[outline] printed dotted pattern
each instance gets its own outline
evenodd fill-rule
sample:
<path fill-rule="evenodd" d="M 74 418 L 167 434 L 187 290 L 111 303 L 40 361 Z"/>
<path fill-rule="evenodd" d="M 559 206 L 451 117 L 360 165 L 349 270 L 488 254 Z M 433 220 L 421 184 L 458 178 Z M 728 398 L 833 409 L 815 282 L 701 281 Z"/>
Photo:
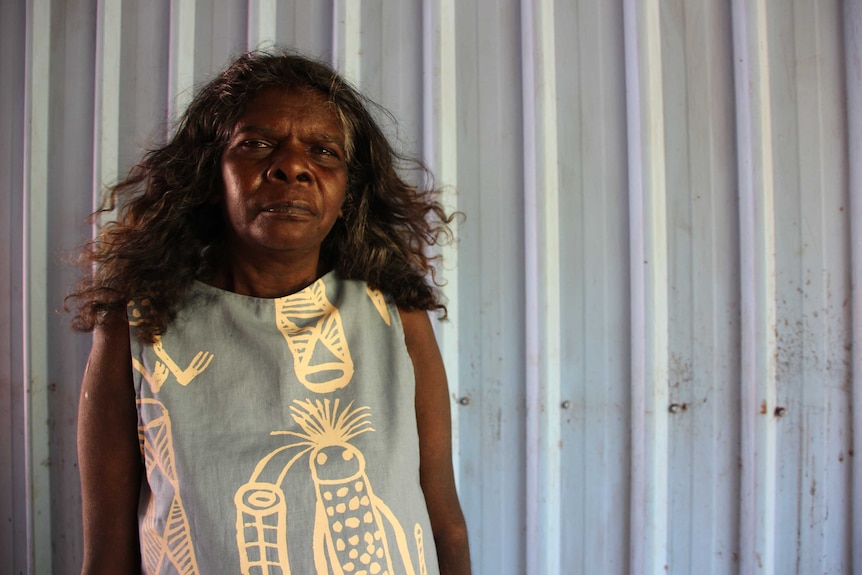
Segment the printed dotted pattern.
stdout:
<path fill-rule="evenodd" d="M 382 531 L 375 519 L 369 495 L 365 491 L 365 483 L 359 479 L 351 486 L 343 486 L 333 489 L 321 488 L 321 494 L 323 498 L 327 515 L 331 518 L 331 528 L 335 549 L 343 571 L 354 575 L 388 575 L 389 571 L 385 568 L 386 554 Z"/>

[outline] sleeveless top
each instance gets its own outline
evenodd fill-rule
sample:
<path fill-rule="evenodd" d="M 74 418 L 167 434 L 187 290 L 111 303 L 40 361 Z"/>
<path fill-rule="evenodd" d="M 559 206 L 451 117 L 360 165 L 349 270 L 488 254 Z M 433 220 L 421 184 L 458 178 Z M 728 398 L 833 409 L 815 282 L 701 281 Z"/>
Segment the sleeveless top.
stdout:
<path fill-rule="evenodd" d="M 438 572 L 435 547 L 419 478 L 419 451 L 414 399 L 415 379 L 397 307 L 363 282 L 343 280 L 331 272 L 303 290 L 283 298 L 265 299 L 239 295 L 196 282 L 168 331 L 153 345 L 142 345 L 132 336 L 132 363 L 138 406 L 138 431 L 146 471 L 138 512 L 143 572 L 180 574 L 419 575 Z M 130 325 L 134 326 L 147 312 L 147 300 L 129 303 Z"/>

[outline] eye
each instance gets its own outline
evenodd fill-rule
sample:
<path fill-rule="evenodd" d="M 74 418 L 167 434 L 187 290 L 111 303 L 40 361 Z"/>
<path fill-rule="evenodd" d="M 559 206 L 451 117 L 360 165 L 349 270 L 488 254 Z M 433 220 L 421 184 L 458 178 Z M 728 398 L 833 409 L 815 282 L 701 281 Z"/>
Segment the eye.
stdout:
<path fill-rule="evenodd" d="M 240 142 L 240 147 L 246 148 L 257 149 L 261 149 L 269 147 L 268 143 L 262 140 L 248 139 L 249 140 L 244 140 Z"/>
<path fill-rule="evenodd" d="M 323 145 L 314 145 L 309 148 L 310 153 L 318 157 L 319 160 L 331 162 L 336 161 L 340 161 L 342 157 L 340 151 L 336 148 Z"/>
<path fill-rule="evenodd" d="M 315 152 L 321 155 L 330 156 L 337 156 L 336 151 L 330 148 L 322 146 L 316 146 L 311 149 Z"/>

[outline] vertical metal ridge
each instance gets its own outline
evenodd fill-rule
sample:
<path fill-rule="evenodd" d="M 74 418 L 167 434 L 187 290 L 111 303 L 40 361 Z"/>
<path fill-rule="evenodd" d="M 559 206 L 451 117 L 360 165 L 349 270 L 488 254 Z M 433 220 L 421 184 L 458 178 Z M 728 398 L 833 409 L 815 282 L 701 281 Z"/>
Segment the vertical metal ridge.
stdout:
<path fill-rule="evenodd" d="M 170 30 L 168 100 L 168 126 L 172 125 L 186 109 L 193 97 L 195 53 L 195 22 L 196 0 L 171 0 L 170 9 Z"/>
<path fill-rule="evenodd" d="M 48 373 L 48 248 L 47 243 L 49 192 L 50 87 L 51 41 L 51 0 L 31 0 L 26 4 L 25 109 L 23 208 L 24 212 L 23 265 L 23 300 L 24 318 L 23 335 L 25 444 L 28 548 L 28 565 L 31 573 L 52 573 L 53 561 L 52 549 L 51 478 Z"/>
<path fill-rule="evenodd" d="M 848 177 L 850 205 L 852 293 L 851 297 L 852 337 L 854 343 L 852 351 L 852 443 L 858 454 L 852 458 L 852 498 L 851 531 L 852 565 L 854 573 L 862 573 L 862 452 L 862 396 L 862 333 L 862 165 L 853 159 L 862 158 L 862 3 L 849 1 L 843 3 L 844 47 L 847 98 L 848 162 Z"/>
<path fill-rule="evenodd" d="M 211 6 L 198 0 L 156 2 L 26 0 L 18 11 L 24 85 L 7 90 L 24 109 L 14 121 L 12 208 L 21 212 L 9 232 L 12 281 L 12 422 L 20 422 L 21 438 L 10 437 L 9 473 L 21 479 L 9 487 L 12 521 L 0 549 L 14 553 L 16 572 L 68 572 L 80 538 L 59 532 L 78 515 L 79 500 L 53 483 L 73 472 L 69 421 L 48 424 L 48 416 L 67 413 L 47 386 L 77 352 L 50 313 L 58 286 L 46 284 L 66 277 L 52 253 L 54 243 L 87 233 L 56 206 L 80 204 L 61 185 L 74 181 L 78 200 L 95 202 L 166 114 L 172 123 L 191 97 L 194 80 L 229 54 L 276 39 L 330 58 L 348 79 L 411 120 L 407 134 L 423 138 L 425 159 L 439 181 L 445 209 L 467 211 L 466 223 L 455 222 L 456 244 L 440 248 L 451 320 L 436 325 L 454 399 L 472 393 L 470 407 L 453 404 L 453 448 L 476 570 L 504 573 L 604 572 L 613 573 L 739 572 L 749 574 L 862 571 L 862 456 L 847 451 L 862 444 L 862 349 L 843 346 L 862 336 L 862 155 L 862 2 L 834 0 L 815 5 L 749 0 L 698 3 L 655 0 L 510 0 L 494 5 L 454 0 L 286 2 L 269 0 Z M 79 48 L 96 19 L 95 77 L 85 91 L 80 84 L 93 67 L 62 52 Z M 666 412 L 680 378 L 680 393 L 702 394 L 703 405 L 674 417 Z M 68 142 L 89 142 L 94 129 L 92 173 L 61 151 Z M 676 357 L 692 359 L 693 383 L 678 377 Z M 92 120 L 70 116 L 83 105 Z M 675 105 L 684 92 L 690 109 Z"/>
<path fill-rule="evenodd" d="M 114 184 L 118 178 L 119 164 L 119 132 L 120 102 L 122 3 L 110 0 L 99 0 L 97 10 L 96 64 L 94 120 L 94 143 L 93 190 L 92 205 L 94 210 L 99 207 L 105 186 Z M 109 218 L 108 214 L 101 214 L 99 223 L 103 223 Z"/>
<path fill-rule="evenodd" d="M 742 460 L 740 494 L 740 568 L 742 573 L 774 573 L 776 430 L 771 411 L 776 408 L 775 262 L 774 194 L 771 119 L 771 91 L 769 73 L 766 1 L 734 0 L 732 6 L 736 97 L 740 227 L 741 301 L 741 444 Z"/>
<path fill-rule="evenodd" d="M 657 0 L 643 1 L 627 0 L 624 4 L 625 64 L 627 100 L 630 217 L 631 315 L 632 328 L 631 433 L 632 444 L 630 573 L 663 573 L 667 567 L 668 511 L 668 465 L 667 376 L 668 372 L 667 227 L 660 15 Z"/>
<path fill-rule="evenodd" d="M 625 69 L 627 100 L 626 104 L 627 122 L 629 178 L 631 297 L 631 403 L 630 539 L 629 562 L 631 575 L 638 575 L 638 568 L 644 567 L 645 553 L 644 545 L 646 482 L 644 437 L 645 433 L 645 408 L 646 398 L 644 386 L 645 372 L 645 341 L 641 335 L 645 328 L 644 307 L 645 303 L 643 266 L 634 264 L 638 257 L 642 263 L 644 254 L 643 239 L 639 228 L 636 234 L 633 225 L 642 220 L 644 207 L 640 193 L 635 194 L 634 189 L 640 190 L 642 173 L 640 154 L 640 73 L 638 59 L 638 31 L 637 4 L 632 0 L 626 0 L 623 5 L 624 15 Z"/>
<path fill-rule="evenodd" d="M 560 573 L 560 514 L 557 505 L 561 495 L 560 454 L 560 348 L 561 344 L 560 307 L 560 250 L 554 14 L 554 0 L 523 0 L 521 4 L 523 85 L 525 232 L 526 360 L 527 444 L 527 572 L 533 574 Z"/>
<path fill-rule="evenodd" d="M 829 389 L 840 387 L 838 369 L 830 373 L 826 365 L 830 360 L 830 349 L 836 342 L 830 335 L 830 297 L 841 299 L 841 280 L 831 286 L 830 274 L 835 280 L 841 276 L 830 263 L 829 253 L 834 246 L 830 240 L 831 233 L 841 229 L 836 220 L 830 227 L 831 212 L 829 205 L 836 188 L 828 186 L 823 176 L 828 164 L 829 141 L 824 132 L 823 106 L 832 86 L 828 77 L 828 63 L 818 60 L 817 54 L 823 54 L 821 8 L 816 4 L 802 3 L 791 10 L 792 52 L 796 65 L 794 70 L 796 126 L 799 158 L 796 179 L 798 183 L 800 221 L 807 223 L 799 228 L 799 240 L 802 246 L 811 246 L 798 256 L 800 285 L 803 293 L 799 311 L 803 323 L 801 369 L 796 380 L 799 390 L 799 413 L 789 415 L 803 422 L 791 441 L 797 441 L 799 493 L 796 497 L 800 509 L 798 521 L 810 525 L 799 534 L 796 548 L 798 570 L 807 573 L 827 572 L 827 553 L 828 499 L 833 483 L 829 481 L 834 461 L 828 454 L 839 449 L 841 445 L 830 438 L 830 427 L 840 423 L 838 393 L 832 410 L 833 393 Z M 787 406 L 785 378 L 777 374 L 777 385 L 781 391 L 779 403 Z M 787 417 L 779 428 L 779 448 L 789 434 L 785 427 L 791 420 Z M 782 346 L 787 336 L 779 329 L 778 347 Z M 779 308 L 777 322 L 782 323 L 786 314 Z M 780 561 L 776 560 L 776 570 L 783 571 Z M 784 298 L 779 287 L 776 297 Z M 779 201 L 787 201 L 779 195 Z"/>
<path fill-rule="evenodd" d="M 672 279 L 670 369 L 671 402 L 684 410 L 670 417 L 671 435 L 669 559 L 672 573 L 724 573 L 732 571 L 730 558 L 737 552 L 737 500 L 738 438 L 734 422 L 739 413 L 736 382 L 739 371 L 737 363 L 737 236 L 736 179 L 733 164 L 732 71 L 730 53 L 730 8 L 721 3 L 696 3 L 674 2 L 685 11 L 680 35 L 684 52 L 685 77 L 682 86 L 687 108 L 683 119 L 668 103 L 668 130 L 686 138 L 684 150 L 669 153 L 669 207 L 681 200 L 686 202 L 685 222 L 678 219 L 673 208 L 669 208 Z M 673 71 L 674 55 L 665 55 L 666 79 L 671 86 L 680 80 Z M 673 9 L 667 8 L 666 21 L 669 29 L 675 25 Z M 665 30 L 663 36 L 675 35 L 674 30 Z M 669 133 L 668 149 L 675 145 Z M 688 272 L 684 278 L 677 275 L 680 271 Z"/>
<path fill-rule="evenodd" d="M 423 3 L 423 138 L 424 154 L 429 167 L 436 178 L 437 185 L 442 187 L 440 200 L 448 214 L 459 210 L 457 188 L 458 163 L 455 6 L 454 0 L 439 0 Z M 459 276 L 457 243 L 459 238 L 458 219 L 450 225 L 453 234 L 452 243 L 441 247 L 442 265 L 438 271 L 440 280 L 445 283 L 443 290 L 447 299 L 448 319 L 437 324 L 441 350 L 447 370 L 450 399 L 460 398 L 460 325 L 458 321 L 459 295 Z M 460 460 L 460 413 L 454 400 L 452 406 L 452 439 L 456 484 L 460 484 L 461 469 Z"/>
<path fill-rule="evenodd" d="M 333 37 L 333 50 L 334 66 L 347 81 L 358 87 L 362 86 L 361 64 L 362 42 L 361 31 L 362 17 L 362 0 L 334 0 Z"/>
<path fill-rule="evenodd" d="M 255 0 L 248 3 L 247 49 L 251 50 L 272 48 L 277 42 L 277 0 Z"/>

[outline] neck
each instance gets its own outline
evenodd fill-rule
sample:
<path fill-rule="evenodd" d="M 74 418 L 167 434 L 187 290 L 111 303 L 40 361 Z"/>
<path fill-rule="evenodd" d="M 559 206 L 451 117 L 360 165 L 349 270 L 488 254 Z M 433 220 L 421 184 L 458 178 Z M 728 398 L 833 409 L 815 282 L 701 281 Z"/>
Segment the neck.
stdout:
<path fill-rule="evenodd" d="M 310 257 L 285 260 L 281 259 L 237 257 L 227 252 L 224 262 L 214 274 L 211 283 L 216 287 L 239 294 L 262 298 L 270 298 L 283 297 L 298 292 L 311 284 L 328 270 L 324 267 L 317 253 Z"/>

